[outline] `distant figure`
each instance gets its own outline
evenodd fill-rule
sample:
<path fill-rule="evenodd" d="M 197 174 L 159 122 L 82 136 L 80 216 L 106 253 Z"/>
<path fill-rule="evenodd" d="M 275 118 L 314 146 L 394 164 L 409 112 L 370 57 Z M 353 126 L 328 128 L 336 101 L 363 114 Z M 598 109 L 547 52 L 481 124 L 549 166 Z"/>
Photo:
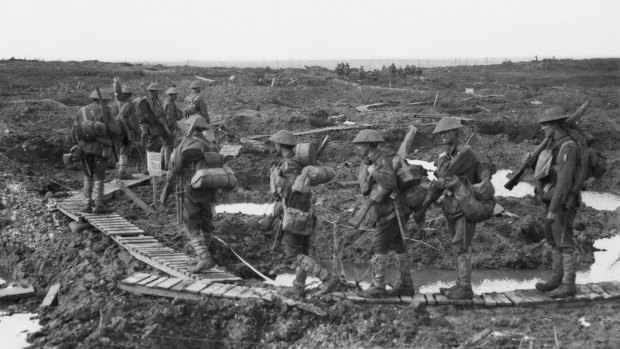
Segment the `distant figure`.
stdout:
<path fill-rule="evenodd" d="M 116 119 L 120 126 L 121 132 L 116 144 L 119 155 L 117 167 L 117 179 L 128 179 L 132 177 L 127 173 L 128 159 L 132 148 L 141 139 L 140 129 L 135 104 L 131 102 L 131 97 L 133 93 L 132 89 L 125 85 L 121 86 L 119 78 L 115 76 L 113 86 L 117 99 L 112 105 L 111 110 L 112 114 Z M 141 151 L 139 148 L 137 151 Z"/>
<path fill-rule="evenodd" d="M 101 91 L 102 103 L 100 103 L 98 94 L 96 90 L 89 94 L 93 101 L 80 109 L 75 118 L 72 128 L 72 135 L 77 145 L 78 151 L 73 153 L 75 161 L 82 161 L 84 172 L 84 182 L 83 187 L 84 195 L 88 201 L 82 212 L 87 213 L 102 214 L 112 212 L 104 204 L 104 188 L 105 172 L 109 159 L 112 155 L 113 140 L 120 135 L 121 129 L 115 118 L 109 115 L 109 110 L 102 110 L 101 105 L 110 100 L 112 96 L 106 91 Z"/>
<path fill-rule="evenodd" d="M 168 97 L 164 100 L 163 105 L 165 120 L 167 127 L 171 132 L 171 134 L 165 133 L 162 138 L 163 142 L 163 151 L 164 169 L 167 170 L 169 169 L 170 156 L 175 145 L 175 138 L 179 133 L 179 129 L 177 121 L 182 119 L 183 114 L 177 107 L 175 102 L 180 91 L 179 89 L 173 86 L 166 91 Z"/>
<path fill-rule="evenodd" d="M 189 86 L 191 90 L 190 95 L 185 98 L 186 106 L 184 111 L 184 115 L 186 118 L 193 114 L 197 114 L 202 116 L 209 125 L 210 123 L 210 119 L 206 103 L 203 96 L 201 94 L 201 86 L 199 81 L 193 81 Z"/>

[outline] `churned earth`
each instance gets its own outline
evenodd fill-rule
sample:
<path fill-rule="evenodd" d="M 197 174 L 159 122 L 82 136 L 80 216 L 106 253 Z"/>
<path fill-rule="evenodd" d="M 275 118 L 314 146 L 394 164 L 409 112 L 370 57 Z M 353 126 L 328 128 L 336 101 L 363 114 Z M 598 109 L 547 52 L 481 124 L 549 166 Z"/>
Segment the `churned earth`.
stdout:
<path fill-rule="evenodd" d="M 212 348 L 227 347 L 456 347 L 486 328 L 495 331 L 478 345 L 495 347 L 556 346 L 555 338 L 565 346 L 616 347 L 620 344 L 620 306 L 617 302 L 565 310 L 519 309 L 479 310 L 445 307 L 364 306 L 327 298 L 309 300 L 327 310 L 324 318 L 282 304 L 212 299 L 199 302 L 136 296 L 119 290 L 116 283 L 136 271 L 157 272 L 131 256 L 94 229 L 76 234 L 67 229 L 70 220 L 52 207 L 55 200 L 81 185 L 79 172 L 64 169 L 61 155 L 70 149 L 69 132 L 73 117 L 94 87 L 110 87 L 114 75 L 138 90 L 140 84 L 158 81 L 166 86 L 174 84 L 185 94 L 196 75 L 218 81 L 205 91 L 213 121 L 223 125 L 217 137 L 221 143 L 239 143 L 239 136 L 266 135 L 283 128 L 298 131 L 340 125 L 344 122 L 380 124 L 387 151 L 396 151 L 410 123 L 419 128 L 409 158 L 432 162 L 442 150 L 432 135 L 436 114 L 469 118 L 464 133 L 480 156 L 488 156 L 499 168 L 517 170 L 523 153 L 533 150 L 542 138 L 536 114 L 549 106 L 562 105 L 570 114 L 586 100 L 591 100 L 590 109 L 581 120 L 581 127 L 598 140 L 598 146 L 607 159 L 608 170 L 604 177 L 588 184 L 588 189 L 620 194 L 619 104 L 620 60 L 576 60 L 570 60 L 425 69 L 422 79 L 391 77 L 384 71 L 377 81 L 339 81 L 333 71 L 318 67 L 282 70 L 151 66 L 89 62 L 0 61 L 0 168 L 4 210 L 0 211 L 0 265 L 11 273 L 15 282 L 34 285 L 38 297 L 0 306 L 12 312 L 35 311 L 50 285 L 61 282 L 59 305 L 39 312 L 43 328 L 28 338 L 35 347 Z M 343 227 L 352 210 L 363 202 L 358 187 L 345 184 L 355 180 L 359 161 L 350 142 L 357 130 L 329 132 L 331 142 L 320 161 L 336 170 L 336 180 L 313 189 L 319 221 L 311 253 L 323 262 L 332 260 L 334 235 L 340 240 L 339 256 L 346 262 L 368 262 L 370 233 Z M 542 207 L 531 198 L 497 198 L 498 203 L 518 217 L 495 217 L 478 226 L 474 247 L 474 268 L 549 268 L 550 250 L 542 238 Z M 273 270 L 287 262 L 279 253 L 272 253 L 273 233 L 258 230 L 259 216 L 217 213 L 214 233 L 265 274 L 273 276 Z M 261 147 L 244 147 L 239 157 L 229 163 L 237 175 L 242 189 L 223 195 L 222 202 L 269 203 L 268 170 L 278 160 L 274 153 Z M 453 267 L 453 261 L 440 209 L 432 208 L 427 215 L 426 234 L 415 235 L 421 242 L 409 242 L 414 269 Z M 124 195 L 118 195 L 107 204 L 169 246 L 188 252 L 186 241 L 177 224 L 173 199 L 156 219 L 150 219 Z M 616 235 L 620 224 L 620 211 L 598 211 L 585 206 L 578 212 L 575 227 L 585 266 L 593 263 L 593 240 Z M 210 247 L 218 262 L 253 284 L 261 280 L 226 248 L 212 240 Z M 150 185 L 133 189 L 146 203 L 152 203 Z M 388 104 L 361 114 L 355 107 L 373 103 Z M 326 133 L 299 137 L 303 141 L 320 142 Z M 586 328 L 578 319 L 584 317 L 592 325 Z M 474 88 L 475 95 L 465 94 L 465 88 Z M 279 78 L 275 87 L 270 87 L 272 77 Z M 411 234 L 418 233 L 410 222 Z"/>

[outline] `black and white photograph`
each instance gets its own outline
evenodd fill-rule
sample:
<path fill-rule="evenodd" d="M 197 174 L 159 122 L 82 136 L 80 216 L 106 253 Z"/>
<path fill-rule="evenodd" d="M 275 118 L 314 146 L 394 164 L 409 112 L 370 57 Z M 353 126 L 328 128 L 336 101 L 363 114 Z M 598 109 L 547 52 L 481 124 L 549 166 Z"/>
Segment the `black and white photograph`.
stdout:
<path fill-rule="evenodd" d="M 616 0 L 356 0 L 22 0 L 0 2 L 0 349 L 59 349 L 380 348 L 503 349 L 620 348 L 620 2 Z"/>

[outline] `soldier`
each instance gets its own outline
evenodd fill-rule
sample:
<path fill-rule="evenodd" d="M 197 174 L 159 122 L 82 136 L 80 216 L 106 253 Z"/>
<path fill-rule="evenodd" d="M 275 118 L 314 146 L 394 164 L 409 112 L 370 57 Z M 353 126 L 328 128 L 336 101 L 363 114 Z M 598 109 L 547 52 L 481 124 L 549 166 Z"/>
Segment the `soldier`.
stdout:
<path fill-rule="evenodd" d="M 578 156 L 579 150 L 576 142 L 567 133 L 565 121 L 569 116 L 564 114 L 561 107 L 554 107 L 544 111 L 539 121 L 546 136 L 551 138 L 547 149 L 543 150 L 537 159 L 535 175 L 539 182 L 539 187 L 542 192 L 536 197 L 541 197 L 545 205 L 545 213 L 546 219 L 545 234 L 546 240 L 552 247 L 552 276 L 550 280 L 538 283 L 534 286 L 540 291 L 547 292 L 552 298 L 562 298 L 574 296 L 576 292 L 575 280 L 578 258 L 576 245 L 573 233 L 573 225 L 580 199 L 580 183 L 575 183 L 580 170 L 578 166 Z"/>
<path fill-rule="evenodd" d="M 103 200 L 105 173 L 109 159 L 112 155 L 113 149 L 112 139 L 120 135 L 120 127 L 116 119 L 110 116 L 108 110 L 102 110 L 97 91 L 95 90 L 89 96 L 93 101 L 89 104 L 80 108 L 72 127 L 72 135 L 81 153 L 75 160 L 82 161 L 84 170 L 84 184 L 83 188 L 84 194 L 88 201 L 87 205 L 81 212 L 100 214 L 111 212 L 104 204 Z M 107 91 L 101 91 L 102 102 L 108 101 L 112 98 Z M 93 207 L 93 196 L 94 198 L 94 210 Z"/>
<path fill-rule="evenodd" d="M 162 89 L 158 83 L 152 83 L 147 87 L 148 92 L 146 96 L 136 101 L 139 121 L 141 126 L 143 144 L 147 152 L 161 152 L 163 144 L 163 137 L 171 137 L 172 131 L 168 129 L 168 125 L 165 121 L 165 116 L 162 104 L 159 99 L 159 93 Z"/>
<path fill-rule="evenodd" d="M 164 134 L 163 139 L 163 151 L 164 167 L 167 171 L 169 167 L 170 157 L 174 146 L 175 136 L 179 131 L 177 121 L 182 119 L 182 113 L 177 107 L 175 102 L 180 91 L 175 87 L 173 86 L 166 91 L 167 97 L 163 103 L 164 114 L 168 129 L 173 133 L 171 134 Z"/>
<path fill-rule="evenodd" d="M 188 138 L 184 139 L 176 149 L 171 159 L 171 167 L 167 175 L 167 187 L 162 194 L 161 203 L 165 204 L 170 189 L 174 183 L 177 195 L 181 202 L 176 204 L 182 206 L 181 218 L 183 226 L 197 257 L 196 265 L 188 270 L 194 273 L 213 268 L 216 264 L 208 250 L 207 243 L 214 228 L 212 223 L 213 217 L 213 204 L 217 198 L 215 189 L 195 189 L 190 184 L 198 160 L 183 158 L 184 150 L 189 147 L 200 148 L 200 154 L 217 151 L 214 144 L 209 141 L 204 137 L 202 132 L 208 129 L 210 125 L 201 117 L 194 120 L 188 132 Z"/>
<path fill-rule="evenodd" d="M 480 177 L 478 173 L 479 163 L 477 156 L 469 145 L 461 143 L 459 139 L 459 131 L 462 127 L 460 121 L 451 117 L 446 117 L 441 119 L 434 129 L 433 134 L 439 134 L 443 145 L 447 147 L 446 152 L 440 154 L 435 164 L 436 168 L 435 174 L 438 179 L 432 184 L 429 197 L 426 198 L 423 209 L 416 213 L 416 218 L 423 217 L 430 204 L 436 202 L 442 205 L 447 224 L 448 233 L 452 238 L 451 242 L 452 250 L 456 257 L 456 266 L 457 280 L 455 285 L 450 288 L 441 288 L 440 292 L 450 299 L 473 299 L 473 291 L 471 285 L 471 244 L 475 235 L 476 224 L 468 220 L 463 211 L 459 206 L 452 192 L 445 189 L 445 183 L 454 176 L 458 176 L 463 181 L 468 181 L 472 184 L 480 182 Z"/>
<path fill-rule="evenodd" d="M 119 153 L 119 157 L 117 167 L 117 175 L 118 179 L 128 179 L 132 177 L 127 173 L 128 158 L 132 148 L 140 139 L 140 127 L 138 121 L 136 106 L 131 102 L 131 98 L 133 91 L 129 86 L 123 85 L 121 87 L 119 78 L 115 76 L 113 85 L 117 99 L 113 104 L 111 110 L 120 126 L 121 131 L 120 136 L 116 142 Z"/>
<path fill-rule="evenodd" d="M 358 153 L 362 158 L 363 164 L 360 170 L 360 182 L 363 194 L 369 196 L 368 200 L 365 205 L 368 209 L 362 209 L 363 215 L 370 209 L 374 209 L 373 218 L 376 230 L 372 240 L 372 248 L 374 255 L 371 261 L 373 272 L 373 280 L 370 288 L 360 293 L 360 296 L 371 298 L 404 295 L 410 296 L 415 294 L 410 272 L 411 268 L 410 257 L 403 241 L 398 220 L 397 214 L 402 214 L 401 218 L 407 217 L 411 212 L 397 212 L 395 204 L 393 200 L 401 200 L 401 207 L 408 207 L 404 204 L 402 195 L 396 195 L 394 199 L 389 196 L 392 192 L 398 193 L 396 174 L 393 167 L 393 156 L 389 156 L 378 149 L 378 145 L 384 142 L 383 137 L 375 130 L 363 130 L 358 133 L 353 142 L 356 146 Z M 387 293 L 385 288 L 386 282 L 387 255 L 390 250 L 396 251 L 400 274 L 396 287 Z"/>
<path fill-rule="evenodd" d="M 210 119 L 207 108 L 207 104 L 201 94 L 201 84 L 197 81 L 193 81 L 189 86 L 192 90 L 189 96 L 186 97 L 185 100 L 187 104 L 186 108 L 184 112 L 186 118 L 190 115 L 197 114 L 201 115 L 205 119 L 208 124 L 210 124 Z"/>
<path fill-rule="evenodd" d="M 275 193 L 279 203 L 274 209 L 275 215 L 282 215 L 283 206 L 294 207 L 308 213 L 312 205 L 310 193 L 293 192 L 292 187 L 296 179 L 301 173 L 303 167 L 294 156 L 294 149 L 297 143 L 295 135 L 287 130 L 279 130 L 268 139 L 275 143 L 276 151 L 284 158 L 279 166 L 273 168 L 271 174 L 271 182 L 274 183 Z M 286 296 L 305 297 L 305 282 L 308 274 L 318 277 L 322 282 L 321 288 L 317 294 L 324 294 L 329 292 L 337 286 L 339 280 L 317 262 L 309 256 L 310 240 L 311 235 L 302 235 L 284 231 L 283 240 L 286 256 L 291 260 L 295 260 L 293 266 L 296 275 L 292 288 L 285 289 L 282 294 Z M 316 222 L 316 217 L 312 218 Z"/>

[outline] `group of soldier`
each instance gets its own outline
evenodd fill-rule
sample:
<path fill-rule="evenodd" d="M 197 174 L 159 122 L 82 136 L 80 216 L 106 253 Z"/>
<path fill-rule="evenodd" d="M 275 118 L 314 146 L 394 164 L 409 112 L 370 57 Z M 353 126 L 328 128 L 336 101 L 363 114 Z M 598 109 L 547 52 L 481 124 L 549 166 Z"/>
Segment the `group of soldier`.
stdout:
<path fill-rule="evenodd" d="M 103 136 L 96 139 L 101 149 L 89 149 L 90 142 L 83 142 L 76 131 L 73 135 L 82 152 L 84 168 L 84 192 L 89 201 L 85 211 L 99 213 L 107 212 L 102 200 L 103 183 L 109 148 L 113 148 L 114 142 L 121 147 L 118 165 L 119 174 L 123 174 L 129 147 L 140 139 L 147 151 L 162 151 L 168 170 L 168 181 L 175 183 L 177 193 L 183 192 L 182 200 L 177 202 L 178 214 L 195 254 L 193 273 L 210 268 L 216 265 L 207 247 L 213 229 L 213 208 L 217 198 L 217 190 L 195 188 L 190 183 L 200 160 L 182 155 L 188 146 L 205 153 L 217 152 L 218 148 L 213 139 L 206 136 L 211 127 L 206 105 L 200 94 L 200 85 L 196 82 L 191 84 L 192 94 L 186 98 L 188 106 L 182 113 L 174 103 L 180 91 L 174 86 L 165 91 L 168 97 L 162 104 L 159 99 L 160 86 L 155 83 L 148 86 L 147 96 L 131 101 L 132 90 L 115 80 L 116 101 L 112 105 L 113 116 L 108 118 L 101 107 L 108 96 L 97 92 L 92 94 L 93 102 L 81 109 L 75 121 L 90 113 L 105 125 Z M 373 257 L 371 262 L 373 277 L 371 286 L 360 294 L 365 297 L 410 296 L 415 292 L 411 273 L 411 259 L 405 244 L 402 219 L 408 219 L 412 212 L 400 201 L 404 197 L 397 186 L 396 156 L 385 151 L 381 145 L 385 140 L 376 130 L 361 130 L 352 141 L 361 159 L 363 171 L 359 172 L 362 193 L 369 202 L 373 214 L 369 215 L 373 233 L 371 246 Z M 542 200 L 545 204 L 546 240 L 552 247 L 552 276 L 550 280 L 536 284 L 536 288 L 554 297 L 567 297 L 575 294 L 576 246 L 573 236 L 573 223 L 580 199 L 579 192 L 574 190 L 578 148 L 567 133 L 563 122 L 569 117 L 559 108 L 551 108 L 543 113 L 539 121 L 546 136 L 551 138 L 548 147 L 549 158 L 542 160 L 547 162 L 546 175 L 538 177 Z M 474 296 L 471 283 L 472 265 L 472 244 L 477 225 L 468 218 L 447 183 L 455 178 L 471 184 L 479 183 L 488 175 L 472 147 L 460 140 L 462 125 L 458 119 L 448 117 L 440 120 L 433 133 L 438 135 L 445 150 L 436 161 L 436 177 L 424 202 L 414 214 L 417 222 L 424 222 L 425 211 L 432 203 L 442 207 L 456 262 L 456 281 L 454 286 L 440 290 L 449 299 L 470 299 Z M 277 203 L 270 214 L 271 218 L 282 217 L 284 208 L 293 207 L 309 214 L 315 219 L 311 192 L 295 191 L 294 186 L 304 167 L 295 154 L 296 136 L 288 130 L 280 130 L 270 137 L 282 162 L 271 170 L 272 191 Z M 312 274 L 323 282 L 318 294 L 330 292 L 338 285 L 340 277 L 332 274 L 310 256 L 311 235 L 284 230 L 282 241 L 286 255 L 294 265 L 295 277 L 293 287 L 281 291 L 290 296 L 304 296 L 306 277 Z M 386 271 L 389 251 L 395 251 L 399 267 L 399 279 L 392 289 L 386 291 Z M 181 141 L 170 160 L 177 130 L 176 120 L 196 114 L 185 140 Z M 161 199 L 163 204 L 168 196 L 165 192 Z M 280 229 L 282 220 L 274 220 Z"/>

